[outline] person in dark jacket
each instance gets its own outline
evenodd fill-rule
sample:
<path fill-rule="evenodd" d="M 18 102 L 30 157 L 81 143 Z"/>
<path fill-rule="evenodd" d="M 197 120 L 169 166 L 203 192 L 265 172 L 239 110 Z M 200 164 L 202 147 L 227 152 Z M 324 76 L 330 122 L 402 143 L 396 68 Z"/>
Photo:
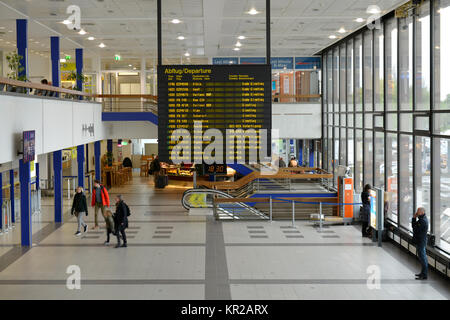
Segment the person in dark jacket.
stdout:
<path fill-rule="evenodd" d="M 369 223 L 370 211 L 370 192 L 371 188 L 372 188 L 370 184 L 366 184 L 361 195 L 361 200 L 363 204 L 361 212 L 360 219 L 362 223 L 362 236 L 364 237 L 369 235 L 367 231 Z"/>
<path fill-rule="evenodd" d="M 123 247 L 127 247 L 127 241 L 126 237 L 125 230 L 128 226 L 128 213 L 129 209 L 125 202 L 123 200 L 121 195 L 117 195 L 115 199 L 116 201 L 116 211 L 114 217 L 115 226 L 115 230 L 118 242 L 115 248 Z M 121 247 L 120 242 L 120 234 L 121 235 L 123 240 L 123 244 Z"/>
<path fill-rule="evenodd" d="M 412 219 L 413 237 L 413 241 L 417 247 L 418 257 L 422 267 L 421 273 L 416 274 L 416 280 L 426 280 L 428 276 L 428 263 L 426 251 L 427 241 L 427 235 L 429 223 L 425 213 L 425 209 L 421 207 L 417 209 L 417 211 Z"/>
<path fill-rule="evenodd" d="M 154 177 L 154 181 L 155 187 L 157 183 L 157 179 L 159 175 L 161 170 L 161 165 L 158 156 L 156 156 L 153 161 L 152 161 L 150 166 L 150 170 L 152 173 Z"/>
<path fill-rule="evenodd" d="M 84 221 L 83 219 L 88 213 L 86 196 L 83 192 L 83 187 L 79 186 L 73 200 L 73 206 L 72 204 L 71 214 L 76 216 L 78 221 L 78 228 L 76 233 L 74 234 L 77 236 L 81 235 L 81 227 L 85 228 L 84 229 L 83 232 L 87 232 L 88 226 Z"/>
<path fill-rule="evenodd" d="M 280 168 L 284 168 L 286 167 L 286 163 L 284 161 L 282 157 L 279 157 L 278 166 Z"/>

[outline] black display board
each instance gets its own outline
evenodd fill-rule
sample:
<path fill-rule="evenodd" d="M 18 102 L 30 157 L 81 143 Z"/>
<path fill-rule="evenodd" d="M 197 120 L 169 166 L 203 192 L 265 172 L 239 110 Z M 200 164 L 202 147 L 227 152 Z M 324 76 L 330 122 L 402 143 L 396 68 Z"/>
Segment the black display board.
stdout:
<path fill-rule="evenodd" d="M 225 135 L 227 129 L 256 129 L 268 129 L 267 149 L 270 155 L 271 145 L 270 131 L 272 124 L 271 89 L 271 65 L 265 65 L 172 65 L 158 67 L 158 139 L 159 159 L 166 162 L 170 160 L 170 151 L 174 144 L 171 140 L 172 132 L 177 129 L 188 129 L 193 139 L 194 135 L 194 121 L 202 121 L 202 132 L 212 128 L 220 130 L 224 137 L 224 154 L 226 140 Z M 191 159 L 194 163 L 194 154 L 192 150 Z"/>

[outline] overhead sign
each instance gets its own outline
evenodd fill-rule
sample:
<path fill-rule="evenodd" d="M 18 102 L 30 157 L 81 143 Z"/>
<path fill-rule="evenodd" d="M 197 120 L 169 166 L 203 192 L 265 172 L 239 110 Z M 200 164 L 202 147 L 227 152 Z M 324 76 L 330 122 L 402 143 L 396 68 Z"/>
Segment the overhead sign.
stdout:
<path fill-rule="evenodd" d="M 272 69 L 294 69 L 294 58 L 292 57 L 272 57 L 271 60 Z"/>
<path fill-rule="evenodd" d="M 240 59 L 240 63 L 241 65 L 258 64 L 266 64 L 266 58 L 264 57 L 241 57 Z"/>
<path fill-rule="evenodd" d="M 23 134 L 23 162 L 26 163 L 30 162 L 35 160 L 35 131 L 33 130 L 31 131 L 24 131 Z"/>
<path fill-rule="evenodd" d="M 185 163 L 199 163 L 205 160 L 205 149 L 212 140 L 206 141 L 205 132 L 210 129 L 214 129 L 222 135 L 222 142 L 214 142 L 220 144 L 226 159 L 233 158 L 238 162 L 246 159 L 246 151 L 234 153 L 230 152 L 225 155 L 227 140 L 227 130 L 246 130 L 253 129 L 257 133 L 262 129 L 266 129 L 269 136 L 272 123 L 271 96 L 271 68 L 267 65 L 244 66 L 240 65 L 169 65 L 158 68 L 158 139 L 159 157 L 161 161 L 176 161 L 172 155 L 173 149 L 179 147 L 181 141 L 174 141 L 172 135 L 176 129 L 176 136 L 180 131 L 188 131 L 191 149 L 186 154 Z M 202 158 L 200 162 L 193 159 L 200 153 Z M 270 137 L 268 143 L 266 150 L 271 150 Z M 221 162 L 215 160 L 210 163 L 226 163 L 225 159 Z M 256 150 L 260 146 L 258 141 Z M 199 139 L 201 143 L 195 144 Z M 233 137 L 233 146 L 235 141 Z"/>
<path fill-rule="evenodd" d="M 295 57 L 295 69 L 307 70 L 310 69 L 320 69 L 321 67 L 321 58 L 319 57 Z"/>
<path fill-rule="evenodd" d="M 235 65 L 239 64 L 239 58 L 235 57 L 214 57 L 212 60 L 212 64 L 215 65 L 230 65 L 234 64 Z"/>

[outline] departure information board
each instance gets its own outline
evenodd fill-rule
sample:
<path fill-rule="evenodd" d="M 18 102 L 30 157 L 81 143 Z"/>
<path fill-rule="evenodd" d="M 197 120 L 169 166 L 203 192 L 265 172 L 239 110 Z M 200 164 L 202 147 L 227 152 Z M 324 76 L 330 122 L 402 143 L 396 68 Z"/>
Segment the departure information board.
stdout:
<path fill-rule="evenodd" d="M 258 133 L 259 129 L 266 129 L 268 133 L 267 150 L 269 154 L 271 145 L 270 132 L 272 123 L 271 94 L 271 65 L 191 65 L 187 66 L 170 65 L 158 67 L 158 139 L 159 157 L 161 161 L 171 161 L 171 150 L 176 145 L 176 141 L 171 141 L 172 132 L 177 129 L 187 129 L 194 138 L 194 122 L 201 122 L 202 135 L 207 129 L 219 129 L 224 136 L 223 143 L 225 149 L 227 129 L 241 130 L 255 129 Z M 235 160 L 246 156 L 236 151 L 234 156 Z M 191 163 L 194 163 L 194 152 L 192 152 Z M 205 149 L 205 142 L 201 148 Z"/>

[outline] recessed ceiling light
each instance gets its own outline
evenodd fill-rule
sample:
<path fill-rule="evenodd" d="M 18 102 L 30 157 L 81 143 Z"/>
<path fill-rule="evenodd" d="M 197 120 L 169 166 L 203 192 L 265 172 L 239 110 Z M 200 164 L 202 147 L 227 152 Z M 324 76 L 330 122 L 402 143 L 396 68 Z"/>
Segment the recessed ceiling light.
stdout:
<path fill-rule="evenodd" d="M 236 47 L 232 50 L 237 51 L 241 50 L 239 49 L 241 48 Z"/>
<path fill-rule="evenodd" d="M 242 35 L 237 38 L 241 40 L 242 40 L 246 39 L 246 37 Z"/>
<path fill-rule="evenodd" d="M 380 8 L 376 5 L 371 5 L 367 8 L 366 12 L 370 14 L 377 14 L 381 13 L 381 12 Z"/>
<path fill-rule="evenodd" d="M 242 45 L 239 41 L 234 45 L 237 47 L 241 47 Z"/>
<path fill-rule="evenodd" d="M 107 46 L 103 43 L 102 43 L 98 45 L 100 46 L 98 47 L 103 48 Z"/>
<path fill-rule="evenodd" d="M 332 39 L 336 39 L 337 38 L 336 35 L 330 35 L 329 38 Z"/>
<path fill-rule="evenodd" d="M 342 27 L 338 30 L 339 34 L 340 32 L 341 34 L 346 32 L 345 28 L 343 27 Z"/>
<path fill-rule="evenodd" d="M 365 22 L 364 21 L 364 19 L 362 18 L 357 18 L 355 21 L 359 23 Z"/>
<path fill-rule="evenodd" d="M 67 25 L 71 23 L 69 20 L 66 20 L 62 21 L 63 24 Z"/>
<path fill-rule="evenodd" d="M 191 56 L 190 55 L 189 51 L 188 53 L 187 51 L 184 55 L 187 57 Z"/>
<path fill-rule="evenodd" d="M 78 33 L 81 35 L 85 35 L 87 32 L 83 29 L 81 29 Z"/>
<path fill-rule="evenodd" d="M 260 12 L 255 9 L 256 8 L 251 8 L 247 13 L 251 15 L 255 15 L 259 13 Z"/>
<path fill-rule="evenodd" d="M 87 39 L 91 41 L 95 40 L 95 38 L 91 36 L 87 38 Z"/>
<path fill-rule="evenodd" d="M 172 19 L 171 22 L 171 23 L 176 24 L 178 24 L 182 22 L 180 20 L 175 18 L 176 19 Z"/>
<path fill-rule="evenodd" d="M 6 28 L 4 27 L 0 27 L 0 30 L 4 30 Z"/>
<path fill-rule="evenodd" d="M 127 66 L 132 67 L 132 65 L 130 64 Z"/>
<path fill-rule="evenodd" d="M 176 38 L 179 40 L 184 40 L 185 38 L 185 37 L 181 35 Z"/>

